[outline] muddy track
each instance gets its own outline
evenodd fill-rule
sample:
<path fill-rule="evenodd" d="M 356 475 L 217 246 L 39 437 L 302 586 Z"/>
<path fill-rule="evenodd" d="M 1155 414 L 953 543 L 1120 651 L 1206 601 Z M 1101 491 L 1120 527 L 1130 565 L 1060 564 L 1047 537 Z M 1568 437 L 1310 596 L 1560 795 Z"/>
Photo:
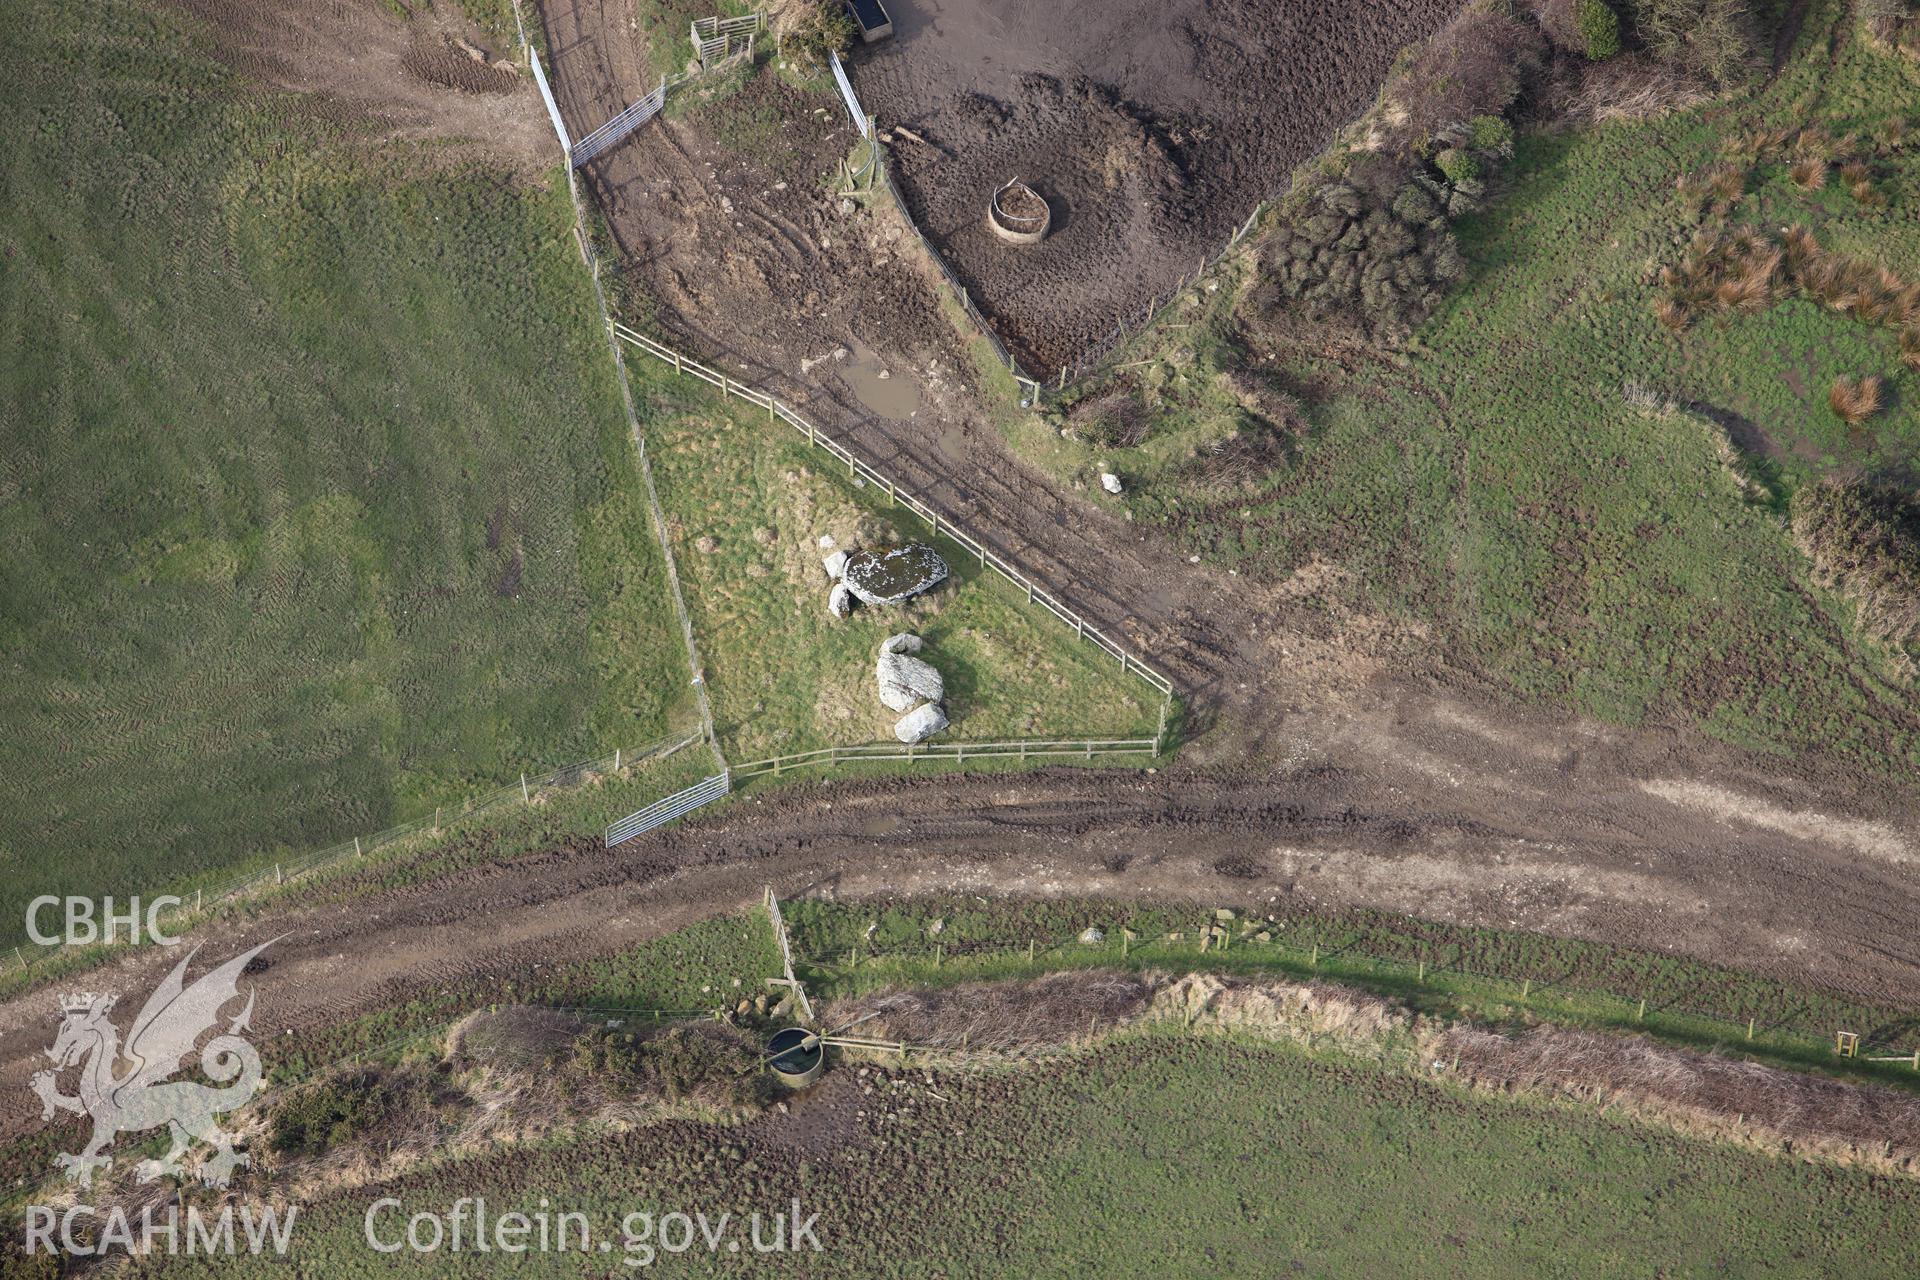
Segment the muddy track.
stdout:
<path fill-rule="evenodd" d="M 1375 907 L 1460 923 L 1522 929 L 1695 955 L 1884 1004 L 1920 1009 L 1920 947 L 1908 926 L 1920 910 L 1915 851 L 1870 824 L 1839 828 L 1755 795 L 1730 794 L 1666 770 L 1635 782 L 1633 766 L 1658 764 L 1641 742 L 1588 730 L 1574 755 L 1517 750 L 1445 702 L 1424 709 L 1428 722 L 1454 724 L 1504 762 L 1474 785 L 1410 789 L 1420 770 L 1453 766 L 1412 756 L 1415 773 L 1397 777 L 1317 761 L 1288 770 L 1134 773 L 1058 770 L 1011 778 L 950 777 L 808 784 L 742 798 L 726 809 L 607 851 L 590 837 L 349 901 L 310 906 L 296 898 L 254 919 L 221 924 L 210 941 L 219 956 L 277 936 L 255 1023 L 263 1036 L 321 1027 L 455 985 L 480 991 L 518 975 L 619 950 L 715 913 L 751 908 L 764 884 L 787 896 L 967 892 L 1023 896 L 1096 895 L 1252 906 L 1274 901 Z M 0 1091 L 21 1087 L 41 1062 L 57 1007 L 46 989 L 0 1003 Z M 134 952 L 85 980 L 93 990 L 147 991 L 179 953 Z M 0 1135 L 35 1129 L 37 1118 L 15 1108 L 0 1120 Z"/>

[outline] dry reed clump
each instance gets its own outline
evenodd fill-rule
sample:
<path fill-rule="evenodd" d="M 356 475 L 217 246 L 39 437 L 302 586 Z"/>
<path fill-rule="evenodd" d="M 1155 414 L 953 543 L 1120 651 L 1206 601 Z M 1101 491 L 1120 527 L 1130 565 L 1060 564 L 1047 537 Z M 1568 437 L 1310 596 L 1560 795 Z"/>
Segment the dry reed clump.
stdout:
<path fill-rule="evenodd" d="M 1878 376 L 1870 375 L 1859 379 L 1837 378 L 1829 388 L 1828 401 L 1834 413 L 1849 425 L 1859 425 L 1881 410 L 1883 403 L 1883 382 Z"/>
<path fill-rule="evenodd" d="M 1399 1005 L 1355 989 L 1318 982 L 1302 983 L 1204 973 L 1186 975 L 1155 992 L 1149 1016 L 1158 1019 L 1178 1019 L 1188 1025 L 1238 1030 L 1305 1046 L 1329 1043 L 1347 1052 L 1378 1059 L 1417 1032 L 1416 1020 Z"/>
<path fill-rule="evenodd" d="M 1026 982 L 978 982 L 937 989 L 889 990 L 834 1000 L 820 1012 L 820 1026 L 831 1028 L 863 1019 L 847 1034 L 934 1048 L 1016 1054 L 1060 1048 L 1088 1034 L 1109 1031 L 1144 1011 L 1152 994 L 1151 980 L 1141 975 L 1095 968 L 1054 973 Z"/>
<path fill-rule="evenodd" d="M 1559 1095 L 1590 1104 L 1620 1107 L 1674 1127 L 1776 1153 L 1796 1152 L 1843 1164 L 1861 1164 L 1888 1173 L 1920 1173 L 1920 1098 L 1885 1087 L 1849 1083 L 1661 1045 L 1647 1039 L 1539 1026 L 1513 1037 L 1473 1027 L 1455 1027 L 1444 1033 L 1440 1053 L 1457 1056 L 1459 1074 L 1478 1087 L 1501 1091 Z"/>
<path fill-rule="evenodd" d="M 1654 305 L 1660 322 L 1678 331 L 1698 313 L 1762 310 L 1790 289 L 1865 323 L 1892 327 L 1900 332 L 1902 360 L 1912 364 L 1920 346 L 1920 304 L 1920 282 L 1910 283 L 1886 267 L 1826 251 L 1807 227 L 1796 224 L 1775 241 L 1751 227 L 1724 233 L 1697 232 L 1677 262 L 1662 269 L 1658 280 L 1663 293 Z"/>

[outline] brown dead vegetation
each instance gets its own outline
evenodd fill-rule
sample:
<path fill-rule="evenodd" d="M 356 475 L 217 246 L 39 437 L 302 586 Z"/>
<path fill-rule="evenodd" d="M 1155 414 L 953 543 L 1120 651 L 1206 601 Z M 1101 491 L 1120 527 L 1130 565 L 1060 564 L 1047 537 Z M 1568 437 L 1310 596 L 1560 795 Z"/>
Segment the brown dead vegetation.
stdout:
<path fill-rule="evenodd" d="M 1856 379 L 1836 378 L 1829 389 L 1828 397 L 1829 405 L 1837 416 L 1850 425 L 1859 425 L 1879 412 L 1883 405 L 1883 381 L 1877 376 L 1870 375 Z"/>

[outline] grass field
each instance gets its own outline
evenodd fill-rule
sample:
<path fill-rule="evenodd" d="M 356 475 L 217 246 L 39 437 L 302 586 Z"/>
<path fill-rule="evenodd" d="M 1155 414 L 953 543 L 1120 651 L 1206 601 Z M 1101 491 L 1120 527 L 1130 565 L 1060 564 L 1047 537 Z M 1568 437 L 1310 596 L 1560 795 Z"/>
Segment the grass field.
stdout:
<path fill-rule="evenodd" d="M 41 0 L 12 15 L 0 70 L 0 247 L 0 542 L 0 645 L 8 671 L 0 696 L 0 940 L 16 940 L 25 898 L 41 892 L 146 893 L 270 848 L 305 848 L 376 829 L 518 776 L 657 737 L 684 715 L 684 657 L 664 606 L 659 557 L 638 493 L 615 383 L 576 253 L 566 192 L 550 178 L 534 185 L 440 149 L 398 151 L 319 122 L 298 104 L 247 91 L 178 16 L 138 3 Z"/>
<path fill-rule="evenodd" d="M 826 453 L 810 448 L 788 425 L 771 423 L 647 358 L 629 361 L 671 539 L 707 670 L 717 730 L 731 759 L 743 761 L 829 746 L 892 740 L 893 714 L 876 697 L 873 667 L 879 643 L 893 632 L 913 631 L 928 643 L 921 656 L 943 672 L 953 726 L 942 740 L 971 741 L 1056 737 L 1152 738 L 1157 728 L 1161 697 L 1002 580 L 870 486 L 857 487 Z M 859 608 L 846 620 L 832 618 L 818 538 L 831 534 L 839 547 L 916 540 L 932 542 L 953 571 L 949 582 L 928 595 L 894 608 Z"/>
<path fill-rule="evenodd" d="M 825 1276 L 1372 1275 L 1417 1273 L 1431 1276 L 1896 1275 L 1920 1261 L 1916 1184 L 1732 1150 L 1581 1108 L 1477 1095 L 1357 1063 L 1227 1038 L 1141 1033 L 1027 1072 L 940 1073 L 936 1084 L 881 1076 L 859 1114 L 822 1114 L 819 1134 L 790 1145 L 751 1140 L 736 1128 L 682 1121 L 424 1170 L 380 1187 L 405 1208 L 444 1213 L 458 1196 L 485 1196 L 490 1212 L 561 1210 L 583 1213 L 621 1258 L 620 1221 L 630 1211 L 746 1214 L 799 1204 L 817 1217 L 821 1252 L 793 1256 L 657 1251 L 652 1267 L 669 1274 L 767 1274 Z M 393 1266 L 365 1246 L 364 1195 L 311 1206 L 300 1218 L 294 1256 L 308 1269 L 348 1278 Z M 279 1274 L 284 1263 L 244 1257 L 229 1264 L 171 1258 L 167 1275 Z M 410 1274 L 484 1274 L 484 1255 L 446 1252 L 407 1260 Z M 590 1262 L 576 1252 L 520 1256 L 516 1275 L 577 1275 Z"/>
<path fill-rule="evenodd" d="M 1897 363 L 1894 334 L 1800 297 L 1670 334 L 1654 318 L 1659 268 L 1675 260 L 1704 219 L 1675 181 L 1714 166 L 1730 138 L 1816 124 L 1867 157 L 1881 205 L 1856 200 L 1838 180 L 1816 193 L 1794 184 L 1782 154 L 1754 163 L 1727 226 L 1808 223 L 1828 248 L 1913 276 L 1920 257 L 1920 146 L 1881 142 L 1888 121 L 1913 118 L 1920 100 L 1920 64 L 1847 39 L 1829 64 L 1827 37 L 1842 10 L 1833 2 L 1812 5 L 1796 59 L 1772 83 L 1707 106 L 1653 120 L 1523 135 L 1503 187 L 1485 211 L 1456 224 L 1472 273 L 1396 359 L 1342 364 L 1318 332 L 1243 335 L 1242 345 L 1303 402 L 1304 430 L 1276 443 L 1277 462 L 1250 483 L 1207 479 L 1204 446 L 1246 421 L 1225 377 L 1236 283 L 1251 279 L 1245 261 L 1225 270 L 1220 293 L 1193 297 L 1127 356 L 1126 378 L 1156 413 L 1147 438 L 1131 449 L 1064 441 L 1034 418 L 1010 424 L 1015 443 L 1056 472 L 1083 472 L 1104 457 L 1130 479 L 1130 508 L 1216 560 L 1278 579 L 1321 560 L 1345 567 L 1359 604 L 1432 625 L 1453 659 L 1519 696 L 1620 722 L 1686 724 L 1759 752 L 1824 754 L 1861 769 L 1905 776 L 1920 762 L 1920 704 L 1889 653 L 1857 633 L 1851 605 L 1814 587 L 1779 512 L 1786 493 L 1823 475 L 1861 471 L 1911 483 L 1920 431 L 1920 376 Z M 1885 376 L 1889 407 L 1862 426 L 1848 428 L 1826 404 L 1834 377 Z M 1728 448 L 1780 489 L 1771 503 L 1744 493 L 1723 459 Z M 1635 382 L 1696 412 L 1652 414 L 1623 394 Z"/>

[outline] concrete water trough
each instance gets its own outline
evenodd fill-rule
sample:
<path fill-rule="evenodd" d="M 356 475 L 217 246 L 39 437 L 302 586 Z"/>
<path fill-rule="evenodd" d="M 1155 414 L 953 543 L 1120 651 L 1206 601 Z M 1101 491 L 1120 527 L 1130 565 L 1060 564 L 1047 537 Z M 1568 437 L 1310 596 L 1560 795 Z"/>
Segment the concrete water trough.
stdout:
<path fill-rule="evenodd" d="M 880 0 L 846 0 L 846 6 L 859 28 L 864 43 L 872 43 L 893 35 L 893 25 L 889 14 Z"/>

